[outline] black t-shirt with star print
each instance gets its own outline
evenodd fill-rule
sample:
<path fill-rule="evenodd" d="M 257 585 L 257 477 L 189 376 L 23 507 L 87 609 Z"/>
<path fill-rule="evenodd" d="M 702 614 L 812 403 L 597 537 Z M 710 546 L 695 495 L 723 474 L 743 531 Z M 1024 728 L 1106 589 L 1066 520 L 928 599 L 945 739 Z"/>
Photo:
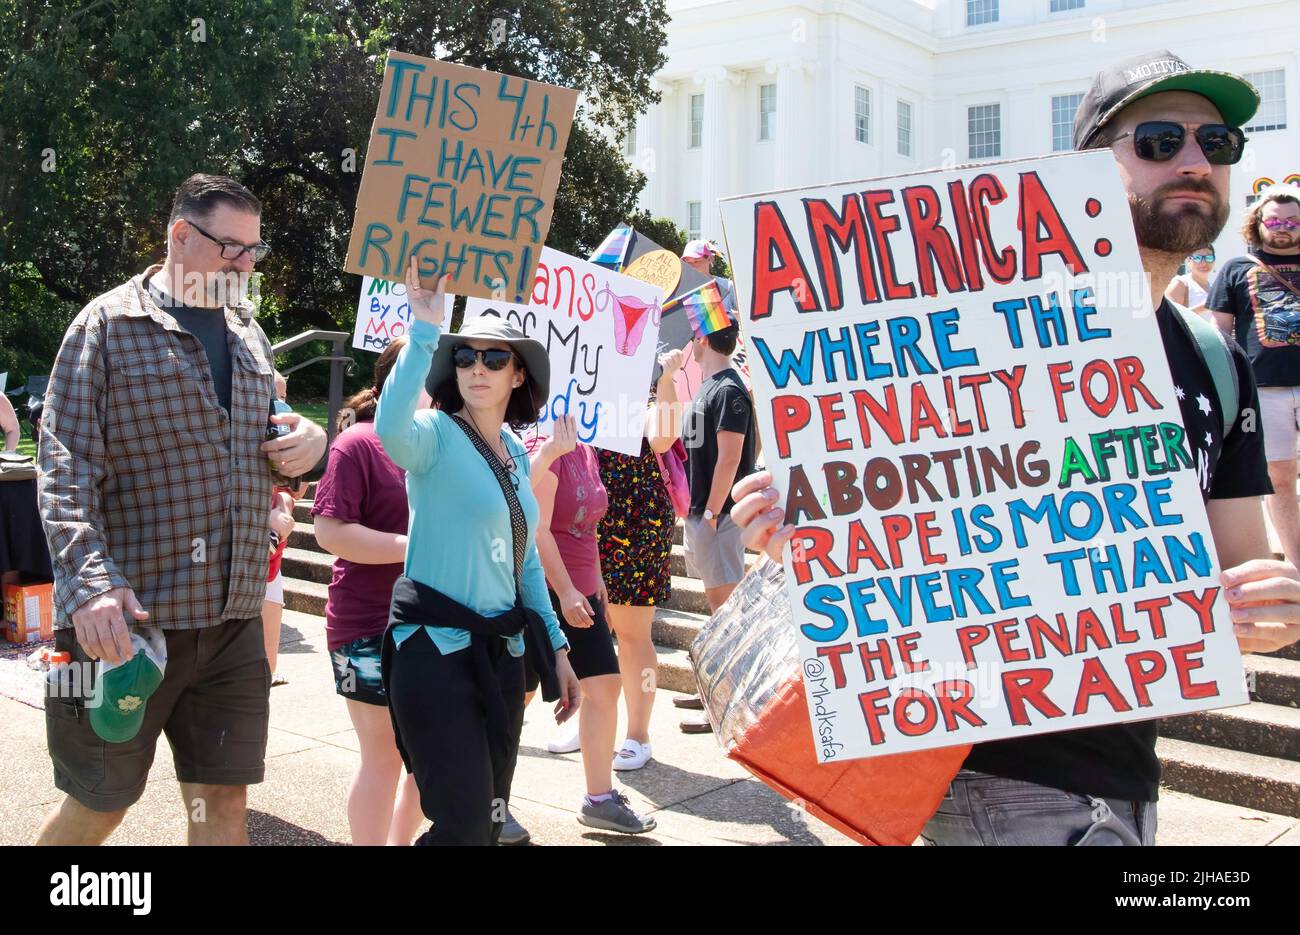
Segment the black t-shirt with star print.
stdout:
<path fill-rule="evenodd" d="M 1155 312 L 1192 454 L 1196 461 L 1204 500 L 1261 496 L 1272 493 L 1258 413 L 1258 396 L 1248 356 L 1234 341 L 1229 342 L 1238 375 L 1240 413 L 1224 441 L 1223 418 L 1213 377 L 1185 320 L 1166 300 Z M 974 746 L 963 768 L 1052 787 L 1076 794 L 1136 801 L 1156 801 L 1160 776 L 1160 763 L 1155 751 L 1158 720 L 1153 720 L 984 743 Z"/>

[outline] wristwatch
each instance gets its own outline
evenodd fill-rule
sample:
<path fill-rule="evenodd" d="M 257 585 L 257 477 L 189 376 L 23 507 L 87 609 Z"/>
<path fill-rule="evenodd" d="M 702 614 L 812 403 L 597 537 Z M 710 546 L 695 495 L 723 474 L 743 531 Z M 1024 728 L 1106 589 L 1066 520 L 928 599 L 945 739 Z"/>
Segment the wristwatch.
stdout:
<path fill-rule="evenodd" d="M 706 508 L 702 515 L 704 520 L 709 521 L 714 520 L 716 516 L 711 509 Z"/>

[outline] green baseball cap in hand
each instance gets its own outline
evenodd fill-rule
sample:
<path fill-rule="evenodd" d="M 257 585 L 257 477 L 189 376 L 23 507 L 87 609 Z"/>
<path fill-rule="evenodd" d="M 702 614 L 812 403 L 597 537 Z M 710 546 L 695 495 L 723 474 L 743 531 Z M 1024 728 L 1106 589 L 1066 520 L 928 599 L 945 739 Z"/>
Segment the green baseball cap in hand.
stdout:
<path fill-rule="evenodd" d="M 166 644 L 162 633 L 157 627 L 134 627 L 130 633 L 134 653 L 128 661 L 115 665 L 101 661 L 97 675 L 95 691 L 87 703 L 92 729 L 105 742 L 118 743 L 129 741 L 137 735 L 142 725 L 148 700 L 163 681 L 167 658 Z"/>

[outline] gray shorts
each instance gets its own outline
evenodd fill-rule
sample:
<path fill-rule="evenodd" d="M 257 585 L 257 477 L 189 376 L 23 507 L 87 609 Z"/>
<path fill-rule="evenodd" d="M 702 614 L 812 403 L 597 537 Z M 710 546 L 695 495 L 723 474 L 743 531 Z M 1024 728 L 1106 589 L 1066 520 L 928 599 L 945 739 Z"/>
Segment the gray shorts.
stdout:
<path fill-rule="evenodd" d="M 1296 460 L 1297 456 L 1297 418 L 1300 413 L 1300 388 L 1264 386 L 1259 388 L 1260 414 L 1264 435 L 1266 459 L 1271 462 Z"/>
<path fill-rule="evenodd" d="M 742 540 L 742 530 L 731 520 L 729 514 L 719 518 L 716 532 L 702 517 L 693 516 L 687 517 L 684 522 L 684 540 L 687 571 L 701 579 L 706 588 L 737 584 L 745 575 L 745 552 Z"/>

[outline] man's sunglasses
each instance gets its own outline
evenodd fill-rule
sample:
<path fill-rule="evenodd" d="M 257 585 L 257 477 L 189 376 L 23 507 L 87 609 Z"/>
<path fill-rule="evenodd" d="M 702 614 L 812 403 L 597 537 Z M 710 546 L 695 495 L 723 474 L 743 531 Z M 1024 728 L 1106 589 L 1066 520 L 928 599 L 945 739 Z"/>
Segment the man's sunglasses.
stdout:
<path fill-rule="evenodd" d="M 1300 229 L 1300 222 L 1289 218 L 1270 218 L 1268 219 L 1263 219 L 1260 223 L 1266 228 L 1271 231 L 1276 231 L 1281 230 L 1292 231 Z"/>
<path fill-rule="evenodd" d="M 1190 254 L 1189 259 L 1195 262 L 1214 262 L 1216 258 L 1215 254 L 1210 253 L 1208 254 Z"/>
<path fill-rule="evenodd" d="M 1187 131 L 1184 126 L 1173 122 L 1153 121 L 1138 124 L 1133 130 L 1118 135 L 1113 142 L 1132 135 L 1137 156 L 1143 160 L 1160 162 L 1172 159 L 1181 149 L 1186 141 Z M 1218 124 L 1203 124 L 1193 132 L 1207 162 L 1217 165 L 1234 165 L 1241 159 L 1246 138 L 1241 128 Z"/>
<path fill-rule="evenodd" d="M 188 224 L 205 237 L 219 245 L 221 258 L 228 260 L 237 260 L 246 252 L 250 254 L 255 263 L 262 260 L 271 252 L 271 246 L 264 242 L 249 246 L 230 241 L 221 240 L 208 233 L 190 219 L 186 218 Z"/>
<path fill-rule="evenodd" d="M 485 367 L 492 371 L 499 371 L 505 368 L 513 357 L 513 352 L 509 350 L 497 349 L 477 350 L 467 345 L 460 345 L 453 350 L 452 355 L 453 362 L 458 369 L 467 369 L 472 368 L 477 360 L 481 358 Z"/>

